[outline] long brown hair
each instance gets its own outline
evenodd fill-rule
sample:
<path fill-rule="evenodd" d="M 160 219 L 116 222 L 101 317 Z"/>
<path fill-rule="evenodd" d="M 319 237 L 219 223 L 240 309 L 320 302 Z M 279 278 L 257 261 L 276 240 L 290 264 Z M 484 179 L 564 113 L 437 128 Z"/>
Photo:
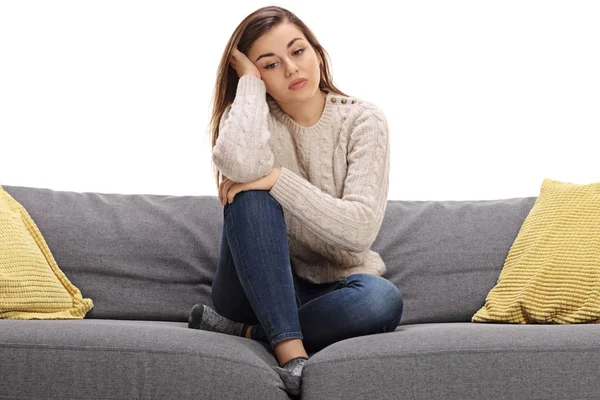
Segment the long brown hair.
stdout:
<path fill-rule="evenodd" d="M 234 101 L 239 79 L 236 72 L 230 64 L 232 50 L 236 45 L 238 50 L 247 55 L 252 44 L 263 34 L 272 28 L 283 23 L 293 23 L 302 31 L 308 41 L 320 58 L 320 66 L 321 70 L 319 88 L 324 91 L 336 93 L 345 96 L 349 96 L 336 87 L 333 82 L 328 54 L 312 32 L 297 16 L 288 10 L 277 6 L 266 6 L 255 11 L 246 17 L 236 28 L 227 44 L 218 67 L 216 81 L 213 94 L 212 114 L 209 127 L 212 144 L 211 149 L 215 147 L 219 132 L 219 123 L 223 114 L 228 106 Z M 218 192 L 221 174 L 212 161 Z M 267 92 L 267 98 L 272 98 Z"/>

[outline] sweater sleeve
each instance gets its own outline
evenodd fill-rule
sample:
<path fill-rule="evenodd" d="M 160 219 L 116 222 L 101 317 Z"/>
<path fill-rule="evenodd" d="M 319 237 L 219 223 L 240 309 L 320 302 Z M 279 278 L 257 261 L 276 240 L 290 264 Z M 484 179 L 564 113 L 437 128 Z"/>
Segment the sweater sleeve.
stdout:
<path fill-rule="evenodd" d="M 387 197 L 389 185 L 389 175 L 390 157 L 388 124 L 383 112 L 373 105 L 361 107 L 358 116 L 352 126 L 349 139 L 347 161 L 348 165 L 342 199 L 334 198 L 291 170 L 282 166 L 279 178 L 270 191 L 286 211 L 302 221 L 304 227 L 312 232 L 322 241 L 338 248 L 353 252 L 362 252 L 368 249 L 375 240 L 380 229 L 387 204 Z"/>
<path fill-rule="evenodd" d="M 212 152 L 212 160 L 223 175 L 236 182 L 247 183 L 262 177 L 270 173 L 274 162 L 274 156 L 268 144 L 271 134 L 268 128 L 268 117 L 269 109 L 266 100 L 266 87 L 264 81 L 256 76 L 244 75 L 239 80 L 234 101 L 228 106 L 223 114 L 219 123 L 219 134 Z"/>

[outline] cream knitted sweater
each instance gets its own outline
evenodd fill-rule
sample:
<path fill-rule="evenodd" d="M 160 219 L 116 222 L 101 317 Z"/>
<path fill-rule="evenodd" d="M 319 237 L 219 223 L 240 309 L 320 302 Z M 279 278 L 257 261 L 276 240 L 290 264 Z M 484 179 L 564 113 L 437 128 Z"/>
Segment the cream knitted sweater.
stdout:
<path fill-rule="evenodd" d="M 250 182 L 268 174 L 272 168 L 281 167 L 281 175 L 269 193 L 282 205 L 287 232 L 291 266 L 299 276 L 314 283 L 337 282 L 354 273 L 367 273 L 381 276 L 387 269 L 379 254 L 370 249 L 380 229 L 386 208 L 389 183 L 390 150 L 387 120 L 379 107 L 364 100 L 328 93 L 324 110 L 318 122 L 309 128 L 298 124 L 272 99 L 266 97 L 266 87 L 264 81 L 254 76 L 245 75 L 240 78 L 233 103 L 227 107 L 220 121 L 219 136 L 213 149 L 212 159 L 221 173 L 236 182 Z"/>

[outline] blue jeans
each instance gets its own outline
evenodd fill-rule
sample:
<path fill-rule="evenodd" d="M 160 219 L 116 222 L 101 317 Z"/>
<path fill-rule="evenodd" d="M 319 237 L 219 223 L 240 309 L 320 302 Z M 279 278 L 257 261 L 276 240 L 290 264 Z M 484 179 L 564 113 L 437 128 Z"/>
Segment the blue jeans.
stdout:
<path fill-rule="evenodd" d="M 308 354 L 314 353 L 335 342 L 353 337 L 394 331 L 399 324 L 403 308 L 403 300 L 399 289 L 387 279 L 372 274 L 360 273 L 354 274 L 338 282 L 315 284 L 297 276 L 291 265 L 283 210 L 278 201 L 266 190 L 251 190 L 237 193 L 232 203 L 224 205 L 224 222 L 221 243 L 219 264 L 212 284 L 212 299 L 216 311 L 223 316 L 232 320 L 256 326 L 251 330 L 251 338 L 270 344 L 273 349 L 278 342 L 293 338 L 301 339 Z"/>

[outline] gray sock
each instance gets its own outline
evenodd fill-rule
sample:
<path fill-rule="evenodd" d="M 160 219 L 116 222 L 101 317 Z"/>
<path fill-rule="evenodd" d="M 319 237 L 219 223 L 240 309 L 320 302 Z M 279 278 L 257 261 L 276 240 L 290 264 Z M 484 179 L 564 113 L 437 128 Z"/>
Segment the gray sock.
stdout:
<path fill-rule="evenodd" d="M 272 367 L 279 375 L 284 383 L 285 389 L 289 394 L 295 395 L 299 395 L 301 391 L 302 375 L 303 368 L 308 358 L 304 357 L 298 357 L 288 361 L 288 362 L 281 367 Z"/>
<path fill-rule="evenodd" d="M 188 321 L 188 327 L 194 329 L 206 330 L 238 336 L 243 336 L 245 324 L 243 323 L 233 321 L 219 314 L 209 306 L 201 304 L 197 304 L 192 307 Z"/>

